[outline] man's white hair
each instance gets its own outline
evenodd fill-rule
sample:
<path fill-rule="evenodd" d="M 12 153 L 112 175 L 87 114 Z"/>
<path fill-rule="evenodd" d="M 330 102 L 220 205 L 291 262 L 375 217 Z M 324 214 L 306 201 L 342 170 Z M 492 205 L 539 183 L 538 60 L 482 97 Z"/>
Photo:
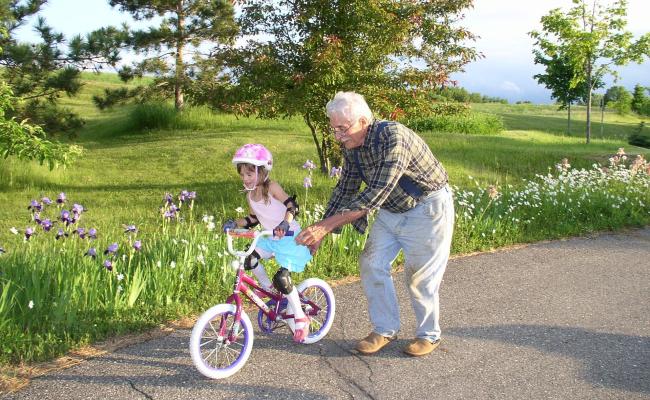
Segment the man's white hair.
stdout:
<path fill-rule="evenodd" d="M 326 108 L 326 112 L 329 118 L 334 114 L 338 114 L 344 117 L 349 123 L 353 123 L 362 117 L 366 118 L 369 123 L 373 118 L 372 113 L 367 103 L 362 95 L 354 92 L 337 92 L 332 100 L 327 103 Z"/>

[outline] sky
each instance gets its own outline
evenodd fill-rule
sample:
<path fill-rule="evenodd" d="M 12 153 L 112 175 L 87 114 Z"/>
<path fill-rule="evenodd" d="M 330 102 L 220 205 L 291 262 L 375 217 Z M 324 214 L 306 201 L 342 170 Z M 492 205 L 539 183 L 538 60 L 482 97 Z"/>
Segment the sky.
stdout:
<path fill-rule="evenodd" d="M 543 72 L 543 68 L 534 64 L 532 52 L 533 40 L 528 36 L 528 32 L 541 29 L 540 18 L 553 8 L 569 9 L 572 5 L 572 0 L 475 0 L 473 8 L 466 11 L 463 25 L 480 38 L 473 44 L 485 57 L 468 65 L 463 73 L 454 74 L 452 78 L 469 91 L 508 99 L 510 102 L 529 101 L 536 103 L 551 103 L 550 92 L 533 79 L 533 75 Z M 50 25 L 68 37 L 89 32 L 102 26 L 117 25 L 127 21 L 132 27 L 144 27 L 143 23 L 134 21 L 129 15 L 110 7 L 107 0 L 50 0 L 42 10 L 42 14 Z M 637 38 L 650 30 L 647 19 L 650 14 L 650 0 L 628 0 L 628 24 L 626 28 Z M 650 87 L 650 61 L 646 60 L 642 65 L 632 64 L 618 69 L 621 79 L 615 84 L 624 86 L 631 90 L 636 83 Z M 26 40 L 36 40 L 30 26 L 21 29 L 20 38 Z M 606 79 L 606 88 L 614 84 L 612 79 Z"/>

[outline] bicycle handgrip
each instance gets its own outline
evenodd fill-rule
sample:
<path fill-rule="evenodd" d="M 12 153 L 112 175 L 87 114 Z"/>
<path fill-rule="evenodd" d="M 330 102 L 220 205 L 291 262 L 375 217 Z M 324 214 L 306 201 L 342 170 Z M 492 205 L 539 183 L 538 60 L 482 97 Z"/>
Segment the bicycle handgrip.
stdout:
<path fill-rule="evenodd" d="M 254 238 L 257 231 L 250 230 L 244 229 L 231 229 L 233 230 L 228 230 L 228 234 L 231 236 L 235 237 L 248 238 Z M 285 231 L 285 236 L 294 236 L 295 232 L 293 231 L 287 231 L 286 233 Z"/>

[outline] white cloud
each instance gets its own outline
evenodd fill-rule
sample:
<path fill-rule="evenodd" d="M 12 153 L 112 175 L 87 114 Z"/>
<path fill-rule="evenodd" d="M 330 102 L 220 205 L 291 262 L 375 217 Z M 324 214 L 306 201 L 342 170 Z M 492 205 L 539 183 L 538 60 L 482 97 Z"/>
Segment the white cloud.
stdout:
<path fill-rule="evenodd" d="M 500 86 L 500 89 L 504 91 L 512 93 L 516 93 L 518 94 L 522 92 L 521 88 L 515 83 L 510 81 L 503 81 Z"/>

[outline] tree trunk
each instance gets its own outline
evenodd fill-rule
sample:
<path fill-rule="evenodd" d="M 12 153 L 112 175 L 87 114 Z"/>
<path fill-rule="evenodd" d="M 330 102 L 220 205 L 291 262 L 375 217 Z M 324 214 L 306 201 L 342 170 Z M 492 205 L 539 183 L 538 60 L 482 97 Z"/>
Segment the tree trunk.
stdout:
<path fill-rule="evenodd" d="M 182 109 L 184 105 L 184 100 L 182 87 L 182 83 L 184 76 L 183 54 L 184 46 L 183 35 L 184 17 L 182 0 L 179 0 L 177 4 L 177 31 L 176 52 L 175 75 L 175 82 L 174 86 L 175 92 L 175 108 L 177 111 Z"/>
<path fill-rule="evenodd" d="M 591 114 L 592 92 L 592 66 L 590 61 L 587 70 L 587 86 L 588 90 L 587 99 L 587 106 L 586 129 L 586 143 L 589 144 L 591 137 Z"/>
<path fill-rule="evenodd" d="M 320 164 L 320 168 L 322 172 L 327 173 L 329 172 L 328 164 L 329 164 L 323 148 L 320 143 L 318 139 L 317 130 L 315 126 L 311 122 L 309 115 L 304 115 L 304 119 L 306 123 L 310 129 L 314 142 L 316 146 Z"/>
<path fill-rule="evenodd" d="M 567 135 L 570 136 L 571 136 L 571 102 L 569 102 L 569 109 L 568 107 L 569 112 L 567 126 Z"/>
<path fill-rule="evenodd" d="M 604 97 L 600 99 L 601 117 L 600 131 L 601 139 L 604 137 Z"/>

